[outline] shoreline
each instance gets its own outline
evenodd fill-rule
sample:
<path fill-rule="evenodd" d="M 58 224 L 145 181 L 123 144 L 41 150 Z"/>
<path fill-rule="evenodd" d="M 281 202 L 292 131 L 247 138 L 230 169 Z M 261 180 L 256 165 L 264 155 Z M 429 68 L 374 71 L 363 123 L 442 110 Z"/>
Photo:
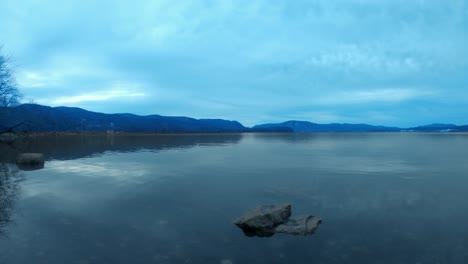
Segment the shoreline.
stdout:
<path fill-rule="evenodd" d="M 468 132 L 460 131 L 328 131 L 306 132 L 273 132 L 255 131 L 223 132 L 114 132 L 92 131 L 66 132 L 60 131 L 62 132 L 15 132 L 13 133 L 20 137 L 30 137 L 53 136 L 167 136 L 190 135 L 222 135 L 245 134 L 269 134 L 294 135 L 317 134 L 398 134 L 468 134 Z"/>

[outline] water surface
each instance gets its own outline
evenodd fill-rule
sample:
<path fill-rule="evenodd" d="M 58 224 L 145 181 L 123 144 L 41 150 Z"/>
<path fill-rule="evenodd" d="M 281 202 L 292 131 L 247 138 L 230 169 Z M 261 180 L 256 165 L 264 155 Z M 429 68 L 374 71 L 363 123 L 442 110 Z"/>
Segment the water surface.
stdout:
<path fill-rule="evenodd" d="M 409 263 L 468 263 L 468 162 L 468 134 L 356 133 L 306 133 L 300 134 L 144 135 L 47 136 L 21 140 L 11 145 L 0 145 L 0 263 L 72 263 L 81 264 L 104 263 Z M 323 223 L 314 235 L 305 237 L 278 235 L 268 238 L 247 238 L 231 221 L 248 209 L 259 205 L 285 202 L 293 204 L 293 214 L 314 214 L 322 217 Z M 43 170 L 21 171 L 14 165 L 15 156 L 22 152 L 43 152 L 48 159 Z"/>

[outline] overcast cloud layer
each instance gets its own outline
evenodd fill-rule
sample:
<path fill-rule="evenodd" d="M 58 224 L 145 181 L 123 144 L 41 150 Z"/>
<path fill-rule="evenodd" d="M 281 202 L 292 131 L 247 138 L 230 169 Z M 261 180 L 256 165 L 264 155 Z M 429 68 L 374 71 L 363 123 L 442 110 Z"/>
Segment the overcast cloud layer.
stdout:
<path fill-rule="evenodd" d="M 26 102 L 32 99 L 39 104 L 74 106 L 107 113 L 128 112 L 139 114 L 183 115 L 198 118 L 221 118 L 237 120 L 246 125 L 295 119 L 322 123 L 343 122 L 408 126 L 437 122 L 468 124 L 468 1 L 375 0 L 311 1 L 290 0 L 174 1 L 62 1 L 0 0 L 0 40 L 4 51 L 15 59 L 17 80 Z"/>

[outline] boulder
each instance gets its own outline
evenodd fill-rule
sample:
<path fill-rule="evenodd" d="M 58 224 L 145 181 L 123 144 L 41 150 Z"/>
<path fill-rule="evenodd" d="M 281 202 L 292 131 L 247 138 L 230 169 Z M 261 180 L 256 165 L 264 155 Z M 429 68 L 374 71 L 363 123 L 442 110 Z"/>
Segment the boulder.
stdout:
<path fill-rule="evenodd" d="M 319 217 L 310 215 L 294 217 L 291 217 L 291 204 L 280 204 L 278 205 L 267 205 L 258 207 L 248 211 L 241 217 L 234 221 L 235 225 L 242 229 L 245 235 L 249 236 L 270 237 L 277 233 L 280 233 L 296 235 L 310 235 L 314 233 L 322 221 Z"/>
<path fill-rule="evenodd" d="M 274 230 L 275 233 L 283 233 L 295 235 L 309 235 L 313 234 L 318 227 L 319 224 L 321 224 L 321 218 L 314 216 L 300 216 L 298 217 L 291 218 L 285 223 L 277 226 Z"/>
<path fill-rule="evenodd" d="M 258 207 L 254 209 L 248 211 L 241 217 L 234 221 L 234 224 L 241 228 L 247 236 L 258 236 L 263 237 L 272 236 L 274 233 L 274 228 L 279 225 L 287 222 L 291 214 L 291 204 L 280 204 L 278 205 L 267 205 Z"/>
<path fill-rule="evenodd" d="M 43 168 L 44 166 L 45 159 L 43 154 L 39 153 L 24 153 L 17 156 L 16 163 L 19 168 L 23 170 L 34 170 Z"/>

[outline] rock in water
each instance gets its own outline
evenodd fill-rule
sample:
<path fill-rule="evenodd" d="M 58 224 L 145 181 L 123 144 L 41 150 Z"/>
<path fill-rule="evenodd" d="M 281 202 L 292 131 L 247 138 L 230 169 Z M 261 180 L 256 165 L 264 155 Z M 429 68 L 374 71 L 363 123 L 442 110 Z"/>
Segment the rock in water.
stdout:
<path fill-rule="evenodd" d="M 44 167 L 44 155 L 40 153 L 24 153 L 17 156 L 16 163 L 20 169 L 25 170 L 33 170 L 40 169 Z"/>
<path fill-rule="evenodd" d="M 237 226 L 242 229 L 245 235 L 250 236 L 268 237 L 272 236 L 276 233 L 280 233 L 296 235 L 310 235 L 314 233 L 322 221 L 319 217 L 310 215 L 290 218 L 291 214 L 291 204 L 281 204 L 279 205 L 271 205 L 261 206 L 247 212 L 241 217 L 234 221 Z"/>
<path fill-rule="evenodd" d="M 291 204 L 280 204 L 278 205 L 267 205 L 258 207 L 247 212 L 241 217 L 234 221 L 234 224 L 241 228 L 247 236 L 255 236 L 266 237 L 274 235 L 274 228 L 279 225 L 287 222 L 291 214 Z"/>
<path fill-rule="evenodd" d="M 309 235 L 313 234 L 318 227 L 319 224 L 321 224 L 321 218 L 314 216 L 300 216 L 298 217 L 291 218 L 285 223 L 277 226 L 274 230 L 275 233 L 285 233 L 295 235 Z"/>

